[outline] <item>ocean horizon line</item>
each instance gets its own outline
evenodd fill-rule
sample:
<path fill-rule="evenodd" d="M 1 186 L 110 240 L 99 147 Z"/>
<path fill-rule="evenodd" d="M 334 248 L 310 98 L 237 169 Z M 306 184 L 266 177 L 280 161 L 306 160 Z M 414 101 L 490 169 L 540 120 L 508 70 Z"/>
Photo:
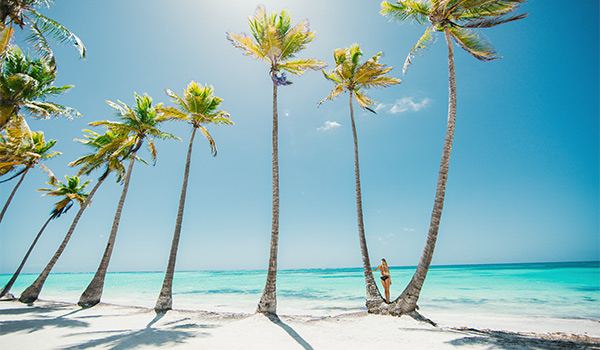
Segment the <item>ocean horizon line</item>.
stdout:
<path fill-rule="evenodd" d="M 590 261 L 555 261 L 533 262 L 517 262 L 495 263 L 480 263 L 458 264 L 432 264 L 429 268 L 443 268 L 474 267 L 478 266 L 483 267 L 501 266 L 505 267 L 527 265 L 556 265 L 575 264 L 579 265 L 584 264 L 597 264 L 600 268 L 600 260 L 592 260 Z M 279 269 L 278 272 L 309 271 L 329 270 L 340 271 L 353 271 L 362 270 L 362 267 L 301 267 L 297 268 L 291 268 Z M 249 273 L 255 272 L 258 273 L 265 273 L 268 269 L 223 269 L 219 270 L 211 269 L 185 270 L 175 270 L 176 273 L 211 272 L 232 272 L 241 271 Z M 141 273 L 164 273 L 166 270 L 124 270 L 122 271 L 109 271 L 108 273 L 114 274 Z M 53 272 L 50 274 L 94 274 L 96 271 L 64 271 L 62 272 Z M 391 269 L 415 269 L 418 265 L 401 265 L 399 266 L 390 266 Z M 21 275 L 34 275 L 40 273 L 28 272 Z M 0 273 L 0 276 L 5 275 L 12 275 L 12 273 Z"/>

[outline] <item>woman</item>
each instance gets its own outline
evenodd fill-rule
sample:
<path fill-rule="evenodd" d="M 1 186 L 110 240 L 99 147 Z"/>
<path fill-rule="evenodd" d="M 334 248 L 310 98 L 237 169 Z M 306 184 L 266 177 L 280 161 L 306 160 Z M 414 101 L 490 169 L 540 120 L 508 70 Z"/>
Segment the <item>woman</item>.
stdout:
<path fill-rule="evenodd" d="M 380 270 L 381 272 L 381 278 L 382 284 L 385 290 L 385 295 L 387 304 L 388 303 L 390 303 L 390 285 L 392 284 L 388 265 L 385 259 L 383 258 L 382 257 L 381 263 L 373 272 Z"/>

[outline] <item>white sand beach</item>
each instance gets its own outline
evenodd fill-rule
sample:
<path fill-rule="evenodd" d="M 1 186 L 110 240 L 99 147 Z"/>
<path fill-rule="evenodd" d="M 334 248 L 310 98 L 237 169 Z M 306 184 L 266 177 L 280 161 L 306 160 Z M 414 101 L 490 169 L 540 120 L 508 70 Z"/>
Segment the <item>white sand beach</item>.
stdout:
<path fill-rule="evenodd" d="M 87 309 L 81 309 L 77 305 L 39 300 L 31 307 L 15 301 L 1 301 L 0 306 L 0 349 L 235 349 L 481 349 L 600 349 L 600 324 L 599 320 L 480 315 L 461 315 L 442 312 L 425 316 L 436 322 L 436 326 L 407 317 L 397 317 L 370 315 L 364 312 L 329 317 L 303 316 L 282 316 L 269 318 L 260 314 L 241 314 L 175 310 L 158 317 L 152 309 L 103 304 Z"/>

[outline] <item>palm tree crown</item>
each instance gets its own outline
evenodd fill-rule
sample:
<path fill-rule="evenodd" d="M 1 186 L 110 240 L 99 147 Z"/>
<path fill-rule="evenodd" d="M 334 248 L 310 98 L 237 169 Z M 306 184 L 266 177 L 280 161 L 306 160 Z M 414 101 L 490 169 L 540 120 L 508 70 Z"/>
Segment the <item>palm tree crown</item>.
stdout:
<path fill-rule="evenodd" d="M 17 46 L 13 46 L 7 51 L 0 77 L 0 128 L 4 128 L 8 121 L 20 112 L 21 108 L 34 118 L 47 118 L 62 115 L 69 117 L 79 117 L 80 115 L 75 109 L 47 101 L 51 97 L 61 94 L 73 87 L 72 85 L 60 86 L 53 86 L 57 74 L 56 65 L 53 58 L 33 58 L 26 56 Z"/>
<path fill-rule="evenodd" d="M 202 132 L 209 142 L 211 149 L 211 153 L 216 157 L 217 151 L 215 142 L 203 124 L 231 125 L 234 123 L 229 119 L 229 115 L 226 111 L 218 109 L 224 99 L 215 96 L 213 87 L 208 85 L 200 86 L 192 80 L 184 91 L 183 98 L 172 91 L 168 89 L 165 90 L 168 96 L 172 97 L 172 102 L 176 104 L 178 108 L 169 107 L 165 107 L 160 110 L 166 115 L 174 118 L 188 121 L 194 129 L 198 129 Z"/>
<path fill-rule="evenodd" d="M 78 175 L 88 175 L 95 170 L 103 166 L 107 166 L 109 170 L 117 172 L 117 182 L 121 182 L 125 173 L 125 168 L 123 164 L 124 157 L 127 157 L 128 150 L 121 147 L 128 139 L 128 134 L 117 133 L 112 130 L 107 130 L 103 135 L 90 130 L 83 130 L 88 133 L 84 135 L 85 139 L 74 139 L 91 148 L 91 152 L 78 158 L 69 164 L 69 166 L 80 166 L 80 170 L 78 171 Z M 136 159 L 146 163 L 140 157 Z M 115 152 L 120 151 L 120 153 Z"/>
<path fill-rule="evenodd" d="M 109 101 L 106 102 L 116 110 L 117 115 L 121 118 L 121 122 L 105 121 L 99 121 L 88 123 L 93 126 L 102 125 L 106 127 L 114 133 L 118 135 L 107 149 L 114 149 L 115 154 L 121 154 L 125 149 L 128 155 L 133 153 L 139 149 L 146 138 L 149 138 L 148 146 L 152 159 L 156 164 L 156 149 L 152 137 L 158 137 L 164 139 L 179 139 L 173 135 L 162 131 L 158 128 L 159 124 L 165 121 L 178 118 L 170 115 L 168 116 L 161 112 L 162 104 L 152 106 L 152 98 L 147 95 L 139 96 L 136 92 L 135 96 L 136 106 L 133 108 L 118 100 L 119 104 Z"/>
<path fill-rule="evenodd" d="M 243 50 L 245 54 L 257 59 L 266 61 L 271 65 L 270 73 L 274 82 L 278 85 L 286 85 L 290 83 L 280 73 L 280 69 L 296 75 L 302 75 L 307 69 L 316 70 L 322 68 L 325 63 L 313 58 L 293 59 L 298 52 L 306 48 L 307 44 L 314 40 L 314 32 L 310 31 L 308 21 L 302 21 L 295 26 L 291 26 L 291 17 L 289 11 L 283 10 L 278 14 L 274 12 L 268 14 L 263 6 L 257 8 L 255 15 L 248 20 L 252 35 L 228 33 L 227 36 L 234 46 Z"/>
<path fill-rule="evenodd" d="M 483 61 L 498 59 L 497 52 L 483 36 L 470 30 L 470 28 L 487 28 L 524 18 L 527 14 L 505 16 L 515 12 L 524 0 L 423 0 L 419 1 L 409 0 L 400 0 L 393 4 L 386 1 L 381 3 L 381 14 L 389 16 L 393 20 L 403 22 L 412 19 L 423 25 L 428 20 L 431 24 L 411 50 L 404 64 L 403 70 L 404 74 L 407 68 L 412 62 L 414 56 L 419 54 L 433 42 L 432 31 L 448 31 L 452 39 L 462 48 L 476 58 Z"/>
<path fill-rule="evenodd" d="M 47 192 L 42 196 L 48 196 L 65 197 L 55 204 L 54 208 L 51 212 L 51 218 L 57 218 L 68 211 L 76 200 L 81 206 L 89 194 L 84 192 L 84 188 L 91 182 L 89 180 L 83 183 L 81 183 L 78 176 L 69 176 L 65 176 L 67 180 L 66 184 L 53 177 L 46 183 L 54 188 L 48 188 L 38 189 L 38 191 Z"/>
<path fill-rule="evenodd" d="M 33 132 L 28 133 L 27 137 L 22 137 L 8 133 L 0 138 L 0 175 L 4 175 L 12 170 L 15 170 L 19 165 L 24 167 L 10 178 L 2 181 L 5 182 L 23 173 L 25 169 L 33 168 L 38 165 L 52 176 L 52 173 L 42 163 L 63 153 L 50 150 L 56 145 L 57 140 L 45 140 L 43 131 Z"/>
<path fill-rule="evenodd" d="M 368 60 L 363 63 L 359 63 L 360 58 L 363 54 L 359 45 L 355 44 L 349 48 L 339 49 L 335 49 L 333 53 L 336 66 L 328 73 L 323 70 L 325 78 L 335 83 L 336 85 L 325 99 L 319 102 L 320 104 L 327 100 L 332 100 L 345 92 L 351 92 L 361 107 L 375 113 L 368 107 L 376 103 L 366 96 L 363 90 L 370 88 L 385 87 L 400 83 L 400 79 L 385 75 L 394 67 L 388 67 L 378 62 L 382 52 L 376 54 Z"/>

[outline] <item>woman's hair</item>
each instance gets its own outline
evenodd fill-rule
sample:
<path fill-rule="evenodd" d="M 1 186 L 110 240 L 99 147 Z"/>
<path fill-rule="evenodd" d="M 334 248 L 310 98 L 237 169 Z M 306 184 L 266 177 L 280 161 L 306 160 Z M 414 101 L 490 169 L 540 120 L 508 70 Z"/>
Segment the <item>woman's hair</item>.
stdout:
<path fill-rule="evenodd" d="M 389 267 L 385 259 L 383 257 L 382 259 L 382 272 L 387 275 L 389 275 L 390 274 Z"/>

